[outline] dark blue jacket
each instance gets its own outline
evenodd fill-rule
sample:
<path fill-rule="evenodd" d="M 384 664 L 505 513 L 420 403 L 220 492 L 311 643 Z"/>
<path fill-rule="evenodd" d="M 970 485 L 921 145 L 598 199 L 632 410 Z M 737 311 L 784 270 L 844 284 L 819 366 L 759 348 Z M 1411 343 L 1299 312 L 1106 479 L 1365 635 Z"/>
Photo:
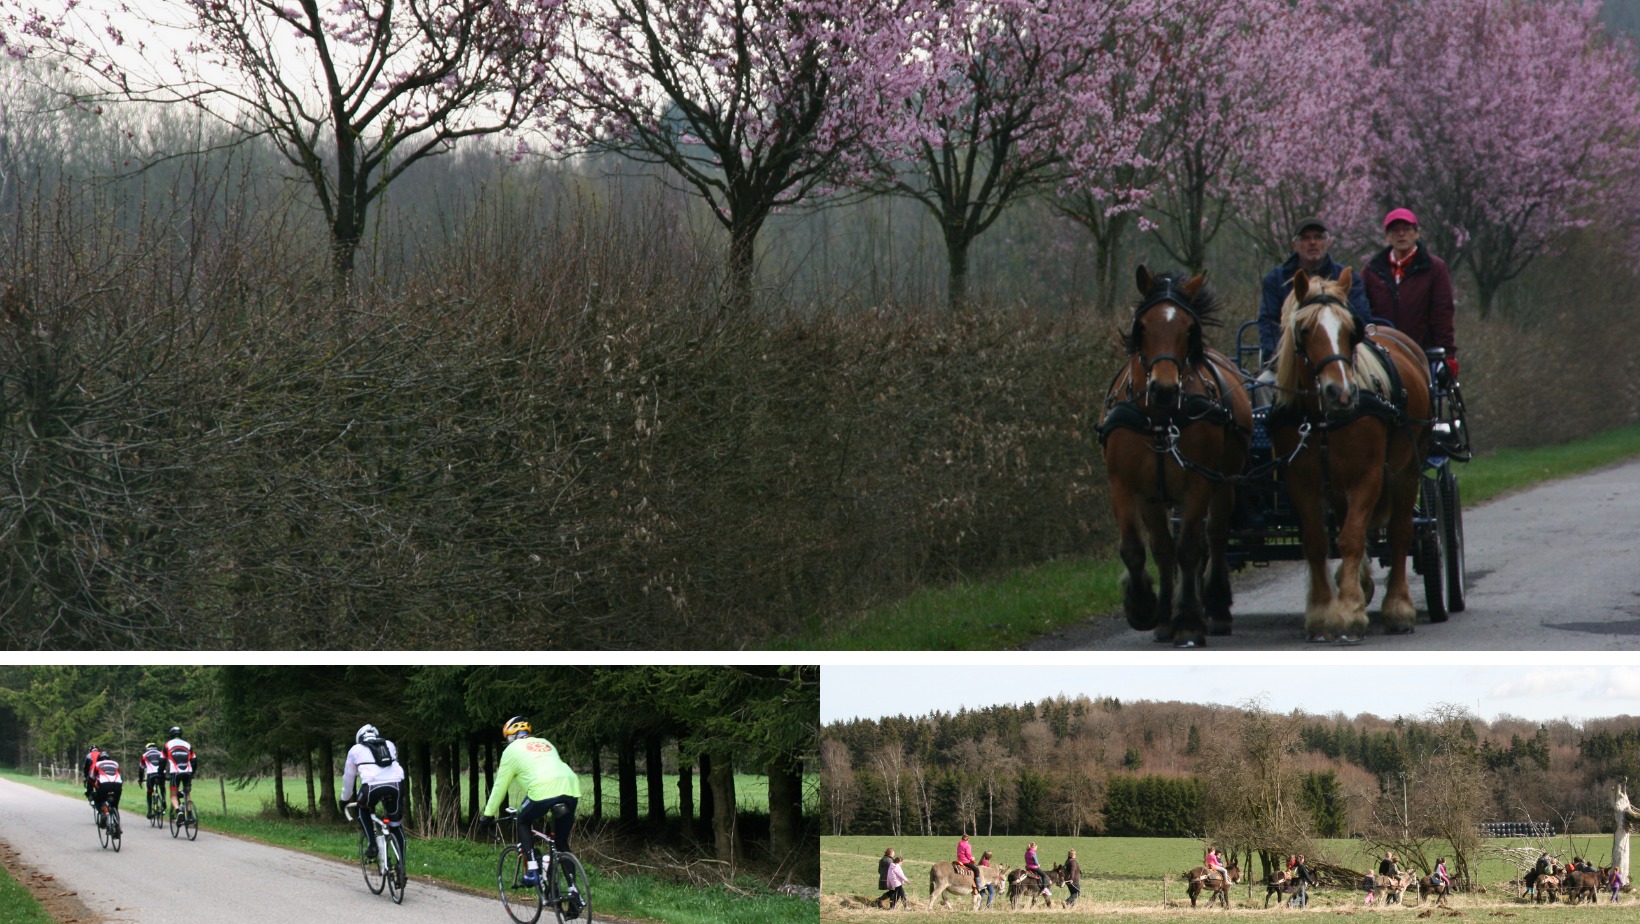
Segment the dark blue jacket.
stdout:
<path fill-rule="evenodd" d="M 1264 277 L 1258 319 L 1259 336 L 1265 362 L 1274 357 L 1281 333 L 1281 308 L 1291 291 L 1292 279 L 1299 267 L 1298 255 L 1294 253 L 1287 261 L 1274 268 Z M 1371 313 L 1361 274 L 1355 273 L 1348 300 L 1362 330 L 1371 322 Z M 1345 267 L 1337 262 L 1328 254 L 1323 259 L 1322 274 L 1328 279 L 1337 279 Z"/>

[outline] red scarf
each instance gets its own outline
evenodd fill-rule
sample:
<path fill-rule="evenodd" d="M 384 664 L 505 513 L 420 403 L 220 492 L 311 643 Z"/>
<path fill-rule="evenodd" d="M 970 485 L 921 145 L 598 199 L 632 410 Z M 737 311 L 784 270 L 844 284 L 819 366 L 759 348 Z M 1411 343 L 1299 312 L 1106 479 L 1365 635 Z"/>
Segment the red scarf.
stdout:
<path fill-rule="evenodd" d="M 1404 278 L 1407 269 L 1417 253 L 1416 247 L 1410 251 L 1404 259 L 1398 261 L 1392 248 L 1389 253 L 1388 258 L 1395 284 L 1399 285 Z"/>

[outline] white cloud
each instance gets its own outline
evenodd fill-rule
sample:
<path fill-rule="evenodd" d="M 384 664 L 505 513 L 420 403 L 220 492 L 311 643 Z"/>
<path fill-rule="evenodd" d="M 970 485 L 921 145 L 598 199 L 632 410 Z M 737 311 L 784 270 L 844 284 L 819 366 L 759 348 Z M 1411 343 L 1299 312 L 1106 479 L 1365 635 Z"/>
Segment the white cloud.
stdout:
<path fill-rule="evenodd" d="M 1598 668 L 1540 668 L 1530 670 L 1517 677 L 1512 677 L 1493 686 L 1488 695 L 1500 699 L 1513 699 L 1572 694 L 1582 691 L 1592 691 L 1604 679 L 1606 672 Z"/>

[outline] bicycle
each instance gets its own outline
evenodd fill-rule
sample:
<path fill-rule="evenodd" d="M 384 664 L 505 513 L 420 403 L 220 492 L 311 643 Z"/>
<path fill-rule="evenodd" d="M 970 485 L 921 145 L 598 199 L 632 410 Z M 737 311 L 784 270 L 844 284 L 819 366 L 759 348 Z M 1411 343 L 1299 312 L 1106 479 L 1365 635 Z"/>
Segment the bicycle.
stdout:
<path fill-rule="evenodd" d="M 528 867 L 528 857 L 520 852 L 515 835 L 501 851 L 498 863 L 497 883 L 501 900 L 510 918 L 517 924 L 533 924 L 540 918 L 543 908 L 551 907 L 559 923 L 583 921 L 592 924 L 589 878 L 581 862 L 571 852 L 558 850 L 551 834 L 531 827 L 536 853 L 544 862 L 538 882 L 530 891 L 534 902 L 527 902 L 512 894 L 515 889 L 528 888 L 522 881 Z M 508 809 L 507 817 L 498 819 L 494 829 L 497 842 L 501 840 L 501 823 L 510 823 L 516 836 L 517 820 L 513 809 Z"/>
<path fill-rule="evenodd" d="M 114 852 L 119 852 L 121 847 L 121 828 L 120 815 L 117 807 L 104 803 L 100 808 L 96 807 L 98 814 L 98 822 L 97 827 L 99 842 L 102 848 L 107 849 L 111 845 Z"/>
<path fill-rule="evenodd" d="M 147 795 L 146 816 L 151 826 L 157 828 L 163 827 L 166 823 L 166 804 L 163 780 L 158 787 L 147 787 Z"/>
<path fill-rule="evenodd" d="M 170 831 L 173 838 L 178 836 L 179 832 L 186 832 L 188 840 L 192 841 L 196 839 L 198 831 L 198 820 L 194 804 L 191 799 L 191 788 L 177 789 L 179 800 L 178 808 L 171 812 L 169 823 Z"/>
<path fill-rule="evenodd" d="M 393 822 L 371 813 L 370 819 L 376 827 L 375 840 L 378 855 L 374 858 L 369 857 L 370 841 L 361 829 L 359 836 L 359 853 L 361 869 L 367 886 L 373 894 L 380 895 L 385 887 L 394 903 L 402 903 L 407 879 L 406 868 L 398 835 L 393 834 Z M 350 822 L 358 820 L 355 811 L 358 805 L 356 800 L 345 804 L 345 813 Z"/>

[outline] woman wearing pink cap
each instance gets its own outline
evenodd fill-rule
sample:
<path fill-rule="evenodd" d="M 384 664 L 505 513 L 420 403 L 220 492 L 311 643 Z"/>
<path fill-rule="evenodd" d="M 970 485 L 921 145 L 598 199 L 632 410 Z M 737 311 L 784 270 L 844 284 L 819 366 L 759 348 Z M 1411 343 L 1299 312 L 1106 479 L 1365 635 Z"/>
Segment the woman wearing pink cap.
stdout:
<path fill-rule="evenodd" d="M 1388 245 L 1370 260 L 1363 274 L 1366 294 L 1374 316 L 1387 321 L 1426 348 L 1445 348 L 1448 370 L 1454 380 L 1458 369 L 1454 330 L 1454 299 L 1447 263 L 1432 254 L 1420 240 L 1418 221 L 1414 213 L 1405 208 L 1396 208 L 1384 217 L 1384 227 Z"/>

